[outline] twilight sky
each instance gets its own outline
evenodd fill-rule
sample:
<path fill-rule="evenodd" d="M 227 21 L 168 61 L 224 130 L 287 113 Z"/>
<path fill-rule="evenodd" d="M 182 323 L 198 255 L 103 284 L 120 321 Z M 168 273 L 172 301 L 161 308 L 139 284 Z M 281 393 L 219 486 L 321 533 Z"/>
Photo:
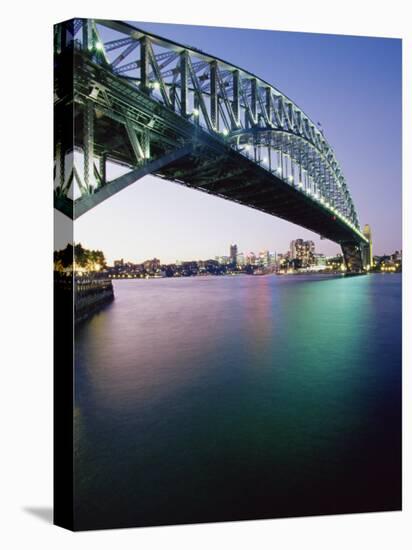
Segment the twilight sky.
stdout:
<path fill-rule="evenodd" d="M 134 23 L 136 26 L 182 43 L 194 46 L 242 67 L 270 82 L 297 103 L 315 122 L 320 121 L 327 139 L 333 147 L 344 172 L 357 209 L 361 225 L 369 223 L 373 231 L 374 253 L 381 254 L 401 248 L 401 41 L 397 39 L 374 38 L 162 24 Z M 241 252 L 265 250 L 285 252 L 291 240 L 300 237 L 314 239 L 317 251 L 331 254 L 340 251 L 337 245 L 295 225 L 237 204 L 149 176 L 147 176 L 82 216 L 75 224 L 75 240 L 90 248 L 103 249 L 110 264 L 116 258 L 138 262 L 155 256 L 166 262 L 179 260 L 210 258 L 228 253 L 230 242 L 236 242 Z"/>

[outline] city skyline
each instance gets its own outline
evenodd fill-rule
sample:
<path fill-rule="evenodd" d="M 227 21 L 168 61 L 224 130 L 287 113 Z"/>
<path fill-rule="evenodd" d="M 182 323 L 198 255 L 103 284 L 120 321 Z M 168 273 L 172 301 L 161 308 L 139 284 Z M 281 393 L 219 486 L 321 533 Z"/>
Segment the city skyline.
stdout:
<path fill-rule="evenodd" d="M 370 224 L 374 235 L 374 249 L 378 255 L 401 248 L 401 74 L 400 70 L 401 44 L 399 40 L 236 29 L 141 23 L 136 23 L 142 28 L 199 48 L 245 66 L 275 85 L 295 101 L 315 120 L 320 122 L 341 163 L 359 214 L 361 225 Z M 75 225 L 75 240 L 90 248 L 104 248 L 110 261 L 120 257 L 163 257 L 167 262 L 178 258 L 184 261 L 197 256 L 208 257 L 226 254 L 226 242 L 243 242 L 245 250 L 261 249 L 284 250 L 296 235 L 306 240 L 312 240 L 330 256 L 340 251 L 338 245 L 292 224 L 260 212 L 153 177 L 147 176 L 78 219 Z M 250 44 L 246 51 L 237 51 L 233 44 L 241 41 Z M 263 59 L 272 56 L 276 61 L 271 67 Z M 288 49 L 287 61 L 278 52 Z M 120 169 L 112 169 L 113 177 Z M 377 164 L 376 158 L 385 160 Z"/>
<path fill-rule="evenodd" d="M 238 262 L 239 257 L 246 258 L 253 257 L 257 259 L 263 255 L 269 255 L 278 258 L 288 258 L 293 259 L 299 257 L 299 253 L 296 253 L 296 245 L 302 245 L 307 247 L 307 251 L 317 257 L 322 257 L 326 259 L 331 259 L 337 257 L 342 257 L 342 253 L 339 249 L 336 254 L 327 254 L 323 251 L 317 249 L 314 241 L 310 239 L 306 240 L 299 237 L 290 242 L 288 248 L 284 250 L 261 248 L 257 248 L 253 250 L 245 249 L 241 249 L 237 243 L 229 243 L 224 254 L 213 254 L 207 257 L 202 257 L 198 255 L 191 258 L 166 260 L 154 254 L 143 257 L 124 257 L 108 258 L 103 249 L 98 247 L 92 250 L 103 253 L 107 266 L 114 265 L 120 262 L 123 264 L 138 265 L 148 261 L 156 260 L 163 264 L 175 264 L 189 262 L 215 260 L 233 262 L 236 257 Z M 374 259 L 393 255 L 402 255 L 402 249 L 400 248 L 380 255 L 373 254 Z M 76 242 L 75 244 L 83 247 L 84 243 Z"/>

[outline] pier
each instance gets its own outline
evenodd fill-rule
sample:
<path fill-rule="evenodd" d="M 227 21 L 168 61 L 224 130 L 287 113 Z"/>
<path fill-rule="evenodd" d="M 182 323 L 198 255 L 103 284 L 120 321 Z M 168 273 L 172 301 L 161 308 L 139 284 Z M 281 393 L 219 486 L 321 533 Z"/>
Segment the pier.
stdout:
<path fill-rule="evenodd" d="M 74 302 L 75 314 L 75 320 L 76 324 L 86 319 L 106 305 L 114 300 L 114 296 L 112 280 L 105 276 L 94 275 L 85 277 L 75 277 L 75 298 Z"/>
<path fill-rule="evenodd" d="M 65 311 L 67 312 L 69 307 L 74 307 L 74 314 L 75 323 L 78 324 L 97 312 L 103 307 L 114 300 L 114 295 L 112 281 L 107 276 L 94 273 L 90 273 L 86 275 L 62 274 L 55 273 L 55 305 L 58 314 Z"/>

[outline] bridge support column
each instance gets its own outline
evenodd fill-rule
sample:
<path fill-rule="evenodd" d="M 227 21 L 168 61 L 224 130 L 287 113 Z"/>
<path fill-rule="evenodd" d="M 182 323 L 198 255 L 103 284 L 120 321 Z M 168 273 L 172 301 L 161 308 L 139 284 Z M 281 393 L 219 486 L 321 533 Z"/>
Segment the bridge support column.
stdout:
<path fill-rule="evenodd" d="M 267 117 L 269 122 L 272 122 L 272 92 L 270 87 L 265 88 L 265 106 Z"/>
<path fill-rule="evenodd" d="M 91 51 L 93 48 L 93 33 L 92 20 L 90 19 L 84 19 L 82 23 L 82 31 L 83 49 L 87 51 Z"/>
<path fill-rule="evenodd" d="M 84 142 L 83 144 L 84 162 L 84 183 L 88 192 L 92 192 L 95 186 L 94 167 L 94 105 L 90 100 L 86 100 L 86 104 L 84 110 L 84 126 L 83 130 L 84 134 L 83 138 Z"/>
<path fill-rule="evenodd" d="M 257 96 L 258 92 L 257 85 L 257 81 L 254 77 L 250 82 L 251 82 L 251 109 L 253 120 L 253 124 L 257 124 Z"/>
<path fill-rule="evenodd" d="M 188 102 L 188 98 L 189 94 L 188 89 L 188 53 L 185 49 L 180 55 L 180 74 L 181 84 L 181 115 L 185 117 L 187 116 Z"/>
<path fill-rule="evenodd" d="M 65 185 L 66 181 L 65 166 L 65 153 L 63 149 L 63 146 L 61 142 L 57 142 L 55 145 L 55 189 L 59 188 L 63 192 Z"/>
<path fill-rule="evenodd" d="M 240 75 L 238 70 L 235 70 L 232 75 L 233 81 L 233 96 L 232 107 L 236 123 L 237 124 L 241 123 L 240 122 L 240 89 L 239 91 L 240 83 Z"/>
<path fill-rule="evenodd" d="M 150 133 L 146 128 L 142 133 L 141 138 L 142 142 L 142 146 L 144 158 L 144 160 L 146 160 L 150 159 L 151 155 L 150 144 Z"/>
<path fill-rule="evenodd" d="M 363 260 L 362 249 L 362 245 L 355 243 L 343 243 L 341 246 L 343 254 L 345 265 L 348 272 L 353 273 L 361 273 L 365 271 Z"/>
<path fill-rule="evenodd" d="M 215 131 L 219 131 L 219 106 L 218 101 L 217 78 L 217 62 L 213 61 L 210 65 L 210 116 L 212 125 Z"/>
<path fill-rule="evenodd" d="M 100 185 L 105 185 L 106 183 L 106 165 L 107 155 L 104 151 L 99 158 L 99 169 Z"/>
<path fill-rule="evenodd" d="M 143 36 L 140 40 L 140 87 L 143 92 L 148 93 L 149 91 L 149 65 L 148 44 L 148 40 L 147 36 Z"/>

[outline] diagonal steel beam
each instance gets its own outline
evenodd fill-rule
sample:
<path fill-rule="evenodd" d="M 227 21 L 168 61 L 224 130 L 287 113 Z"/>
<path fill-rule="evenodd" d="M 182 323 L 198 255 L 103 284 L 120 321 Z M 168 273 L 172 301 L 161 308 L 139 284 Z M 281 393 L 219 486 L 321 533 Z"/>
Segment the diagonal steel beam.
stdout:
<path fill-rule="evenodd" d="M 116 58 L 111 64 L 112 69 L 113 69 L 124 59 L 132 52 L 138 47 L 139 43 L 137 41 L 133 41 L 121 54 L 119 54 Z"/>
<path fill-rule="evenodd" d="M 133 170 L 108 183 L 104 186 L 100 188 L 93 194 L 79 198 L 74 201 L 73 215 L 73 219 L 76 219 L 105 200 L 129 186 L 146 175 L 160 170 L 171 164 L 177 160 L 189 155 L 193 152 L 193 144 L 188 144 L 155 160 Z M 65 206 L 64 210 L 67 210 L 66 206 L 58 202 L 58 206 Z M 60 210 L 67 215 L 66 211 Z"/>

